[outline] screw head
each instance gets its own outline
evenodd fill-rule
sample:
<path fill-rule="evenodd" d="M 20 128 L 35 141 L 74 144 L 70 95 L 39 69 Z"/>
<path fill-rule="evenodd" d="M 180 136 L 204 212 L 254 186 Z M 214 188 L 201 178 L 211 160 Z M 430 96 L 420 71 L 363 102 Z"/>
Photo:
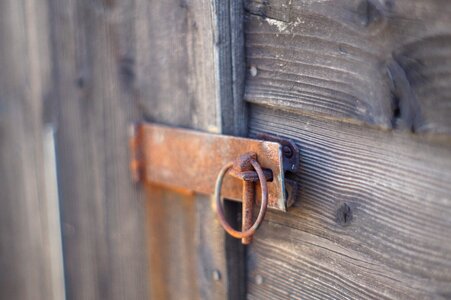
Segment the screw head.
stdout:
<path fill-rule="evenodd" d="M 253 65 L 250 67 L 250 75 L 253 77 L 257 76 L 258 70 L 257 72 L 257 67 Z"/>
<path fill-rule="evenodd" d="M 255 283 L 258 285 L 264 284 L 263 283 L 263 277 L 260 275 L 256 275 L 255 279 Z"/>
<path fill-rule="evenodd" d="M 212 273 L 212 277 L 214 281 L 220 281 L 221 279 L 221 274 L 218 270 L 214 270 Z"/>
<path fill-rule="evenodd" d="M 293 156 L 293 152 L 291 148 L 292 147 L 287 146 L 289 145 L 285 145 L 282 147 L 282 151 L 285 157 L 287 158 L 291 158 Z"/>

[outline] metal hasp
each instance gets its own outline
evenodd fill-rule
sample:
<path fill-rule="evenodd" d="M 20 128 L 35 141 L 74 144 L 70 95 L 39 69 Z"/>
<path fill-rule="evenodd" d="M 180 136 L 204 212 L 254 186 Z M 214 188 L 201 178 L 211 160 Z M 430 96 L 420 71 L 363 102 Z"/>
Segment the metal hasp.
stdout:
<path fill-rule="evenodd" d="M 147 123 L 138 123 L 133 126 L 130 140 L 131 154 L 131 169 L 133 178 L 137 181 L 161 185 L 169 188 L 180 189 L 199 193 L 212 195 L 215 191 L 215 181 L 223 166 L 245 153 L 254 153 L 262 169 L 267 180 L 268 196 L 268 208 L 284 211 L 293 203 L 297 189 L 294 182 L 285 180 L 285 172 L 296 170 L 299 162 L 299 155 L 294 144 L 289 141 L 280 142 L 280 138 L 267 136 L 261 138 L 277 140 L 278 142 L 213 134 Z M 222 197 L 241 202 L 243 195 L 243 181 L 258 181 L 256 173 L 243 171 L 238 176 L 225 176 L 222 185 Z M 257 184 L 254 191 L 258 203 L 261 198 L 261 187 Z"/>
<path fill-rule="evenodd" d="M 215 197 L 216 211 L 219 221 L 224 229 L 233 237 L 241 239 L 242 244 L 248 244 L 252 241 L 252 237 L 262 222 L 266 212 L 268 201 L 268 188 L 267 181 L 272 181 L 272 174 L 267 176 L 258 162 L 256 153 L 250 152 L 239 156 L 236 160 L 225 165 L 221 170 L 217 178 L 215 188 Z M 242 203 L 242 231 L 238 231 L 232 228 L 225 218 L 221 201 L 222 181 L 227 173 L 241 180 L 243 184 Z M 253 210 L 255 199 L 255 183 L 257 180 L 260 184 L 262 197 L 261 198 L 260 209 L 256 221 L 253 223 Z M 254 175 L 248 176 L 249 173 Z"/>

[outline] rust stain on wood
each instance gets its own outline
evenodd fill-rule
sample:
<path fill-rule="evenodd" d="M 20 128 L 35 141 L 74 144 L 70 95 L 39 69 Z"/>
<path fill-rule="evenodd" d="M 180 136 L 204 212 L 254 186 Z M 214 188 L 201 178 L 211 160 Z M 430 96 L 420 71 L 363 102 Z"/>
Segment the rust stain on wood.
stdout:
<path fill-rule="evenodd" d="M 181 194 L 175 191 L 169 190 L 157 185 L 145 184 L 147 199 L 148 232 L 149 266 L 150 268 L 149 273 L 150 299 L 177 299 L 182 297 L 179 291 L 185 291 L 184 296 L 191 299 L 199 298 L 198 289 L 192 288 L 198 286 L 197 263 L 198 258 L 196 252 L 197 243 L 194 237 L 196 230 L 196 218 L 195 205 L 196 197 L 192 194 Z M 172 261 L 175 264 L 167 264 Z M 173 287 L 178 285 L 179 289 Z"/>

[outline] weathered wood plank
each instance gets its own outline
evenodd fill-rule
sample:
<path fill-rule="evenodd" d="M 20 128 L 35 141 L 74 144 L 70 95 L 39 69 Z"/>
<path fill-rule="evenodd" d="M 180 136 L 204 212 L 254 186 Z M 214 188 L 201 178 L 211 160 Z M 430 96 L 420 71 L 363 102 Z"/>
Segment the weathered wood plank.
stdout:
<path fill-rule="evenodd" d="M 157 247 L 159 242 L 151 242 L 150 283 L 147 279 L 145 259 L 147 249 L 144 234 L 143 220 L 148 217 L 150 234 L 160 231 L 174 233 L 168 236 L 151 236 L 151 241 L 160 241 L 163 249 L 177 253 L 180 249 L 176 239 L 186 240 L 201 235 L 194 225 L 205 219 L 213 222 L 213 212 L 205 200 L 191 202 L 193 214 L 184 215 L 183 209 L 190 200 L 177 201 L 181 197 L 168 191 L 160 193 L 161 198 L 151 199 L 147 203 L 158 212 L 145 216 L 142 202 L 136 200 L 140 195 L 130 184 L 127 166 L 126 130 L 129 122 L 139 120 L 143 115 L 146 119 L 168 124 L 219 132 L 225 127 L 236 130 L 235 121 L 241 112 L 235 108 L 230 109 L 233 120 L 223 121 L 220 108 L 227 106 L 220 103 L 235 75 L 230 66 L 231 57 L 230 36 L 217 29 L 228 40 L 220 40 L 227 46 L 214 48 L 215 25 L 210 1 L 179 2 L 151 2 L 139 0 L 121 3 L 77 1 L 51 1 L 54 24 L 54 45 L 57 63 L 55 74 L 60 102 L 58 110 L 58 141 L 64 234 L 64 242 L 68 295 L 77 298 L 145 298 L 148 285 L 152 296 L 188 295 L 184 283 L 203 281 L 199 289 L 193 289 L 192 299 L 204 294 L 209 298 L 223 298 L 241 291 L 227 276 L 231 264 L 227 265 L 225 252 L 216 250 L 225 247 L 225 235 L 208 231 L 191 252 L 195 256 L 175 255 L 169 257 Z M 162 198 L 172 198 L 174 215 L 185 221 L 184 232 L 177 227 L 180 223 L 161 223 L 160 218 L 154 217 L 169 211 L 167 207 L 153 205 Z M 221 13 L 217 22 L 229 23 L 230 14 L 228 5 L 220 3 L 217 8 Z M 205 282 L 212 282 L 210 264 L 214 264 L 223 276 L 220 282 L 212 285 Z M 158 276 L 164 268 L 164 285 Z M 222 70 L 225 63 L 229 69 Z M 223 59 L 222 64 L 215 55 Z M 177 272 L 178 267 L 185 271 Z"/>
<path fill-rule="evenodd" d="M 142 196 L 132 184 L 128 167 L 128 128 L 131 122 L 139 118 L 139 105 L 136 100 L 134 84 L 135 38 L 134 32 L 135 8 L 133 1 L 94 1 L 50 0 L 53 33 L 54 73 L 55 101 L 57 105 L 57 148 L 63 242 L 67 295 L 70 299 L 147 299 L 149 295 L 145 213 L 145 203 Z"/>
<path fill-rule="evenodd" d="M 216 97 L 220 104 L 219 108 L 221 116 L 221 132 L 223 133 L 244 136 L 247 130 L 247 108 L 243 100 L 245 73 L 244 42 L 243 25 L 243 17 L 244 9 L 242 1 L 218 0 L 213 0 L 213 12 L 214 24 L 213 28 L 214 46 L 214 55 L 216 79 Z"/>
<path fill-rule="evenodd" d="M 149 245 L 149 257 L 151 268 L 150 276 L 151 290 L 150 299 L 178 299 L 182 298 L 191 299 L 199 298 L 199 291 L 200 287 L 198 283 L 197 264 L 196 260 L 198 256 L 196 252 L 195 230 L 196 214 L 195 209 L 196 199 L 194 195 L 184 195 L 169 191 L 166 189 L 155 186 L 147 187 L 148 199 Z"/>
<path fill-rule="evenodd" d="M 451 82 L 451 34 L 444 34 L 424 38 L 405 45 L 395 52 L 394 59 L 404 72 L 405 75 L 400 78 L 406 78 L 396 85 L 400 112 L 407 111 L 412 111 L 411 121 L 414 131 L 419 132 L 435 132 L 447 134 L 451 134 L 451 88 L 449 83 Z M 392 74 L 398 75 L 395 70 Z"/>
<path fill-rule="evenodd" d="M 243 67 L 242 45 L 238 48 L 239 39 L 231 40 L 231 30 L 242 24 L 241 13 L 230 1 L 150 1 L 138 0 L 136 13 L 137 51 L 137 95 L 145 118 L 149 121 L 213 132 L 224 132 L 238 134 L 245 132 L 245 110 L 241 109 L 244 105 L 241 98 L 243 91 L 243 73 L 238 70 Z M 225 234 L 217 223 L 209 199 L 199 196 L 180 195 L 174 192 L 153 187 L 148 192 L 150 250 L 151 254 L 150 289 L 152 298 L 191 299 L 222 299 L 226 298 L 235 299 L 243 294 L 243 284 L 244 264 L 239 259 L 242 255 L 242 249 L 237 241 L 226 239 Z M 215 270 L 222 274 L 217 282 L 214 278 Z M 241 54 L 232 58 L 232 52 Z M 234 37 L 241 33 L 235 29 Z M 235 89 L 231 84 L 236 83 Z"/>
<path fill-rule="evenodd" d="M 424 299 L 445 299 L 451 296 L 451 181 L 451 140 L 447 138 L 422 136 L 387 131 L 256 106 L 251 108 L 250 133 L 270 132 L 295 140 L 301 151 L 300 169 L 294 175 L 301 187 L 299 200 L 287 214 L 268 212 L 265 222 L 257 233 L 248 255 L 249 279 L 249 299 L 282 299 L 291 298 L 314 299 L 350 298 L 363 299 L 407 298 Z"/>
<path fill-rule="evenodd" d="M 0 221 L 0 299 L 64 299 L 64 284 L 62 276 L 61 241 L 58 223 L 58 204 L 55 195 L 55 178 L 51 174 L 53 169 L 52 145 L 46 143 L 46 131 L 43 117 L 45 110 L 45 100 L 48 95 L 51 84 L 49 70 L 51 66 L 49 47 L 49 39 L 47 5 L 38 1 L 23 1 L 12 0 L 0 2 L 0 43 L 2 47 L 0 54 L 0 179 L 1 200 Z"/>
<path fill-rule="evenodd" d="M 150 277 L 151 287 L 151 299 L 226 299 L 228 295 L 228 281 L 223 229 L 217 223 L 210 204 L 210 199 L 204 196 L 186 195 L 155 186 L 147 186 L 148 204 L 149 240 L 151 271 Z"/>
<path fill-rule="evenodd" d="M 146 118 L 151 121 L 157 121 L 165 124 L 207 130 L 213 132 L 220 132 L 220 120 L 219 103 L 217 99 L 214 51 L 214 43 L 211 4 L 207 1 L 178 2 L 170 1 L 143 1 L 137 1 L 136 17 L 137 45 L 137 87 L 139 91 L 139 100 Z"/>
<path fill-rule="evenodd" d="M 386 128 L 398 127 L 418 132 L 428 132 L 451 133 L 450 100 L 446 84 L 449 80 L 450 58 L 449 44 L 451 33 L 451 10 L 447 2 L 442 0 L 426 1 L 416 0 L 382 1 L 363 0 L 341 1 L 289 1 L 283 0 L 257 1 L 249 0 L 245 3 L 248 11 L 245 29 L 247 61 L 250 75 L 246 87 L 245 97 L 247 101 L 309 112 L 343 120 L 377 125 Z"/>

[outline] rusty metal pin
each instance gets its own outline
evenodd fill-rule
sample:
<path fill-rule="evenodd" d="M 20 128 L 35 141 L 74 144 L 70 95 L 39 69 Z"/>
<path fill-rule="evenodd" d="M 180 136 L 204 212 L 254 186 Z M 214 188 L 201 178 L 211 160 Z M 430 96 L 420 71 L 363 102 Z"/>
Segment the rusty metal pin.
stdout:
<path fill-rule="evenodd" d="M 225 230 L 233 237 L 241 239 L 243 244 L 248 244 L 252 239 L 250 238 L 258 228 L 262 222 L 266 212 L 268 201 L 268 189 L 266 181 L 266 177 L 264 172 L 260 165 L 256 160 L 256 153 L 246 153 L 234 162 L 230 162 L 223 167 L 218 175 L 215 187 L 216 213 L 217 212 L 218 219 Z M 242 223 L 243 227 L 243 231 L 235 231 L 226 220 L 223 212 L 221 200 L 221 192 L 223 177 L 234 167 L 232 174 L 241 179 L 243 178 L 239 173 L 237 176 L 236 172 L 248 171 L 250 167 L 254 169 L 258 176 L 261 188 L 262 195 L 260 211 L 254 224 L 252 224 L 252 208 L 254 200 L 255 188 L 253 182 L 249 181 L 243 181 L 243 218 Z"/>
<path fill-rule="evenodd" d="M 244 231 L 250 228 L 252 224 L 253 208 L 255 193 L 255 184 L 250 181 L 243 181 L 243 190 L 242 213 L 242 230 Z M 252 242 L 252 236 L 241 238 L 242 244 L 247 245 Z"/>

